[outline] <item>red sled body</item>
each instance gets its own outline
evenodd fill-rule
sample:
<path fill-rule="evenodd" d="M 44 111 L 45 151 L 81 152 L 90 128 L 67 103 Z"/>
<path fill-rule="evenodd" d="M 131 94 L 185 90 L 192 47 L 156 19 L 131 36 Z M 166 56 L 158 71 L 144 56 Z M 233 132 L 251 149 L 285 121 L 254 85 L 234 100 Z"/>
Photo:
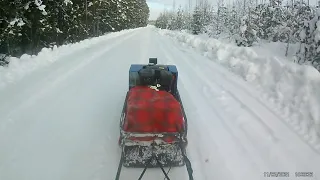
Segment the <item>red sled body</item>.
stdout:
<path fill-rule="evenodd" d="M 123 166 L 128 167 L 164 167 L 185 166 L 184 156 L 187 143 L 187 120 L 177 88 L 178 73 L 175 66 L 165 65 L 132 65 L 130 69 L 129 91 L 127 93 L 120 122 L 120 133 L 119 144 L 122 148 L 123 153 L 122 162 Z M 141 77 L 146 79 L 143 83 Z M 148 72 L 153 72 L 151 76 Z"/>

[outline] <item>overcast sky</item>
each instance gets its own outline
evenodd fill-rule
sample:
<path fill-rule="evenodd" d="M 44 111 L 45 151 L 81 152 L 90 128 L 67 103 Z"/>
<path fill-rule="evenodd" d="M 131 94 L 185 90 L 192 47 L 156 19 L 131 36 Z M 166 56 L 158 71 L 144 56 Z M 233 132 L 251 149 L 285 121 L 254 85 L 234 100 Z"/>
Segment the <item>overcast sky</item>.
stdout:
<path fill-rule="evenodd" d="M 149 4 L 150 12 L 150 20 L 154 20 L 158 17 L 159 13 L 163 11 L 165 9 L 169 9 L 173 7 L 173 0 L 147 0 L 148 6 Z M 189 0 L 175 0 L 176 6 L 176 8 L 180 6 L 178 5 L 186 6 L 184 5 L 188 5 Z M 316 4 L 316 1 L 318 0 L 310 0 L 310 4 L 312 5 Z M 217 0 L 207 0 L 210 2 L 216 4 Z M 194 4 L 196 3 L 196 0 L 191 0 L 193 5 Z M 231 2 L 233 1 L 231 0 L 225 0 L 226 3 Z"/>

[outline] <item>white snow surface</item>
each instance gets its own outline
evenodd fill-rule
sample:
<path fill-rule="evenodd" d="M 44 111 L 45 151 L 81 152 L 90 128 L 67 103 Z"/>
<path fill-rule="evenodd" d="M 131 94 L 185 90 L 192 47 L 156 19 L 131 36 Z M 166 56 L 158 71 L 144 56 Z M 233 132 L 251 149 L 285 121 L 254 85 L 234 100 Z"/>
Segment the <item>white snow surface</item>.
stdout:
<path fill-rule="evenodd" d="M 35 57 L 25 55 L 20 58 L 12 58 L 9 67 L 3 67 L 0 71 L 0 81 L 2 85 L 0 92 L 0 180 L 114 180 L 120 158 L 120 151 L 118 144 L 120 115 L 128 85 L 128 70 L 132 63 L 147 63 L 149 57 L 157 57 L 160 64 L 176 64 L 179 72 L 179 89 L 187 115 L 189 124 L 187 152 L 194 169 L 194 180 L 217 180 L 304 179 L 313 180 L 320 179 L 320 156 L 315 144 L 309 143 L 287 124 L 288 119 L 301 124 L 308 122 L 314 127 L 318 116 L 318 92 L 319 75 L 312 68 L 296 66 L 273 58 L 260 57 L 253 50 L 231 46 L 212 39 L 199 39 L 195 36 L 160 30 L 149 26 L 148 27 L 114 33 L 73 44 L 51 49 L 45 49 Z M 123 168 L 120 180 L 135 180 L 140 176 L 142 169 Z M 185 167 L 171 168 L 168 176 L 174 180 L 188 180 Z M 160 169 L 148 169 L 143 179 L 163 180 L 164 176 Z M 289 172 L 290 178 L 270 178 L 264 177 L 265 172 Z M 313 172 L 313 178 L 295 178 L 295 172 Z M 275 105 L 268 103 L 267 99 L 272 99 L 282 106 L 288 106 L 286 115 Z"/>
<path fill-rule="evenodd" d="M 271 43 L 267 45 L 261 45 L 261 47 L 238 47 L 234 45 L 222 42 L 215 39 L 204 38 L 192 35 L 182 32 L 161 30 L 160 33 L 168 36 L 182 44 L 184 48 L 191 47 L 204 56 L 212 61 L 221 65 L 237 76 L 248 82 L 256 88 L 261 93 L 251 93 L 251 95 L 263 102 L 268 101 L 269 108 L 274 110 L 283 120 L 289 124 L 305 139 L 316 149 L 320 152 L 320 115 L 319 111 L 320 105 L 320 73 L 314 67 L 295 64 L 284 56 L 285 50 L 279 43 Z M 289 55 L 292 55 L 292 49 L 289 50 Z M 210 73 L 206 76 L 211 76 Z M 281 49 L 283 54 L 280 53 Z"/>
<path fill-rule="evenodd" d="M 68 61 L 74 59 L 74 54 L 81 54 L 80 56 L 89 52 L 94 55 L 94 49 L 101 46 L 101 43 L 106 43 L 107 40 L 111 40 L 123 35 L 130 33 L 139 29 L 131 29 L 129 30 L 125 30 L 107 35 L 105 36 L 88 39 L 72 44 L 63 45 L 58 48 L 55 46 L 52 48 L 44 48 L 39 52 L 37 56 L 33 55 L 26 55 L 28 54 L 23 55 L 19 58 L 13 57 L 7 59 L 10 61 L 9 67 L 4 67 L 0 66 L 0 90 L 5 87 L 9 83 L 13 83 L 20 79 L 26 75 L 40 68 L 46 67 L 50 65 L 59 60 Z"/>
<path fill-rule="evenodd" d="M 71 4 L 72 5 L 73 4 L 71 0 L 64 0 L 65 5 Z"/>

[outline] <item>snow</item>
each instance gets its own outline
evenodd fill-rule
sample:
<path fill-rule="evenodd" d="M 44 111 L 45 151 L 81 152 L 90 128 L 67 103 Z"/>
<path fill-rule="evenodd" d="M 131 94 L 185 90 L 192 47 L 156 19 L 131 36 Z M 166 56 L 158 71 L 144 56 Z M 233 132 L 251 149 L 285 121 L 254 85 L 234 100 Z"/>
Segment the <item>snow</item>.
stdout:
<path fill-rule="evenodd" d="M 34 2 L 36 6 L 40 6 L 42 3 L 42 1 L 40 0 L 34 0 Z"/>
<path fill-rule="evenodd" d="M 318 42 L 320 41 L 320 21 L 317 21 L 316 24 L 317 27 L 315 32 L 314 33 L 315 41 Z"/>
<path fill-rule="evenodd" d="M 286 53 L 287 43 L 275 42 L 268 42 L 260 41 L 262 42 L 257 45 L 252 47 L 249 49 L 253 49 L 256 53 L 257 54 L 262 57 L 267 57 L 269 58 L 276 57 L 279 59 L 287 61 L 293 61 L 293 57 L 295 56 L 297 51 L 299 48 L 299 43 L 294 44 L 290 44 L 288 50 L 288 54 L 289 55 L 285 56 Z"/>
<path fill-rule="evenodd" d="M 46 5 L 43 5 L 41 0 L 34 0 L 35 5 L 37 6 L 40 11 L 42 11 L 43 16 L 44 15 L 47 15 L 47 12 L 45 10 Z M 26 5 L 25 9 L 28 9 L 29 5 L 28 4 L 28 8 Z"/>
<path fill-rule="evenodd" d="M 46 6 L 44 5 L 40 5 L 38 8 L 39 10 L 44 11 Z"/>
<path fill-rule="evenodd" d="M 320 151 L 320 122 L 319 124 L 320 117 L 317 108 L 320 107 L 320 75 L 318 71 L 312 67 L 298 65 L 285 58 L 284 54 L 281 55 L 280 52 L 284 53 L 284 48 L 278 48 L 284 46 L 279 43 L 272 43 L 258 47 L 247 48 L 245 47 L 240 47 L 222 42 L 216 39 L 203 38 L 200 36 L 196 36 L 181 32 L 161 30 L 160 33 L 168 36 L 187 46 L 193 47 L 196 50 L 213 61 L 220 64 L 256 87 L 263 94 L 265 99 L 271 102 L 269 106 L 278 108 L 274 109 L 282 116 L 285 121 L 289 123 L 295 128 Z M 289 53 L 293 54 L 291 49 Z"/>
<path fill-rule="evenodd" d="M 19 19 L 19 21 L 17 25 L 20 27 L 24 25 L 25 25 L 25 24 L 22 19 Z"/>
<path fill-rule="evenodd" d="M 18 18 L 20 19 L 16 18 L 9 23 L 11 27 L 12 26 L 14 26 L 17 22 L 17 26 L 21 27 L 21 26 L 25 25 L 24 21 L 20 18 Z"/>
<path fill-rule="evenodd" d="M 58 48 L 56 46 L 52 48 L 44 48 L 39 52 L 37 56 L 33 56 L 25 54 L 19 58 L 13 57 L 7 59 L 11 62 L 8 67 L 4 67 L 0 66 L 0 90 L 5 87 L 9 83 L 13 83 L 34 71 L 40 68 L 48 66 L 56 61 L 63 59 L 63 57 L 67 57 L 72 58 L 71 56 L 76 52 L 80 52 L 85 49 L 97 46 L 106 41 L 131 32 L 136 30 L 126 30 L 106 35 L 101 37 L 95 38 L 88 40 L 84 40 L 80 42 L 72 44 L 64 45 Z"/>
<path fill-rule="evenodd" d="M 266 101 L 272 97 L 279 101 L 289 104 L 295 101 L 288 110 L 288 115 L 296 116 L 308 114 L 314 119 L 318 118 L 318 98 L 319 76 L 313 68 L 300 66 L 272 57 L 260 57 L 254 49 L 237 47 L 212 39 L 205 39 L 186 34 L 160 30 L 148 25 L 148 27 L 114 33 L 73 44 L 43 50 L 36 56 L 25 55 L 19 58 L 11 58 L 9 67 L 0 67 L 0 81 L 2 85 L 0 92 L 0 179 L 65 180 L 75 179 L 79 180 L 114 179 L 120 158 L 120 150 L 118 146 L 119 126 L 124 99 L 128 88 L 128 69 L 132 63 L 147 63 L 149 57 L 157 57 L 160 64 L 166 63 L 178 65 L 179 77 L 178 86 L 187 115 L 189 127 L 187 152 L 194 170 L 194 179 L 205 180 L 221 179 L 226 180 L 265 180 L 267 172 L 282 172 L 289 173 L 290 177 L 281 179 L 295 179 L 295 172 L 313 172 L 313 177 L 303 179 L 315 180 L 319 179 L 320 153 L 314 144 L 309 143 L 294 131 L 292 127 L 284 123 L 288 117 L 279 115 L 277 104 L 271 104 Z M 182 180 L 189 179 L 184 166 L 170 169 L 169 178 Z M 143 169 L 122 168 L 121 179 L 138 179 Z M 164 177 L 160 169 L 148 169 L 143 179 L 163 180 Z M 294 120 L 310 123 L 314 129 L 316 121 L 308 121 L 307 117 L 302 116 Z M 296 106 L 301 108 L 296 112 L 291 112 Z M 264 94 L 268 95 L 268 99 L 261 98 Z"/>
<path fill-rule="evenodd" d="M 58 28 L 56 28 L 56 32 L 59 33 L 64 33 Z"/>
<path fill-rule="evenodd" d="M 32 2 L 28 2 L 28 4 L 27 2 L 24 8 L 26 10 L 28 10 L 30 6 L 30 3 Z"/>
<path fill-rule="evenodd" d="M 15 19 L 9 23 L 11 26 L 15 25 L 15 24 L 17 21 L 17 19 Z"/>
<path fill-rule="evenodd" d="M 243 35 L 247 29 L 247 27 L 245 23 L 246 19 L 246 17 L 243 17 L 241 21 L 241 24 L 240 31 Z"/>
<path fill-rule="evenodd" d="M 304 30 L 300 31 L 300 35 L 299 33 L 300 37 L 301 40 L 306 38 L 306 32 Z"/>
<path fill-rule="evenodd" d="M 64 4 L 66 5 L 71 4 L 72 5 L 73 4 L 71 0 L 64 0 Z"/>

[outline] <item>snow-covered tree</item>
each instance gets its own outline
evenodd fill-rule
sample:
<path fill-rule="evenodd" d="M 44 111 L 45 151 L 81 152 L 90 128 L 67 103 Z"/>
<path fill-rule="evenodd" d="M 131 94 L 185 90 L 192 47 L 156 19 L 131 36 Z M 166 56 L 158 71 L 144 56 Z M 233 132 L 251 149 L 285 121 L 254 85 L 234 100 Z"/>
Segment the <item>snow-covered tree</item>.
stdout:
<path fill-rule="evenodd" d="M 308 21 L 306 20 L 304 21 L 304 25 L 301 31 L 300 32 L 300 47 L 297 53 L 297 62 L 302 63 L 300 64 L 305 63 L 314 65 L 319 71 L 320 69 L 320 10 L 318 10 L 316 14 L 312 19 Z"/>
<path fill-rule="evenodd" d="M 18 56 L 24 53 L 33 54 L 37 53 L 42 47 L 51 47 L 54 45 L 61 45 L 67 43 L 79 41 L 89 37 L 100 35 L 107 32 L 118 31 L 123 29 L 140 27 L 147 25 L 147 21 L 149 17 L 149 9 L 146 0 L 89 0 L 85 1 L 71 0 L 0 0 L 0 54 Z"/>
<path fill-rule="evenodd" d="M 162 29 L 166 29 L 167 28 L 168 20 L 169 17 L 166 15 L 166 12 L 161 12 L 163 13 L 160 13 L 159 17 L 156 19 L 155 26 Z"/>
<path fill-rule="evenodd" d="M 200 6 L 196 6 L 196 7 L 193 14 L 192 19 L 192 30 L 193 34 L 199 34 L 201 31 L 203 27 L 203 25 L 201 21 L 201 11 Z"/>
<path fill-rule="evenodd" d="M 181 30 L 185 27 L 184 24 L 185 24 L 184 19 L 182 7 L 180 6 L 178 9 L 176 19 L 175 17 L 174 25 L 173 29 Z"/>
<path fill-rule="evenodd" d="M 238 46 L 252 46 L 254 42 L 256 42 L 258 38 L 257 35 L 257 33 L 254 27 L 256 26 L 250 22 L 248 17 L 246 16 L 245 16 L 241 19 L 240 28 L 240 35 L 236 38 L 236 42 Z"/>
<path fill-rule="evenodd" d="M 236 12 L 236 7 L 234 6 L 232 6 L 231 10 L 230 8 L 229 17 L 229 22 L 227 24 L 227 29 L 229 30 L 231 38 L 232 37 L 238 32 L 238 31 L 240 27 L 238 26 L 240 26 L 239 15 L 237 11 Z"/>
<path fill-rule="evenodd" d="M 270 5 L 274 7 L 277 6 L 281 6 L 282 4 L 282 0 L 268 0 L 270 1 Z"/>

